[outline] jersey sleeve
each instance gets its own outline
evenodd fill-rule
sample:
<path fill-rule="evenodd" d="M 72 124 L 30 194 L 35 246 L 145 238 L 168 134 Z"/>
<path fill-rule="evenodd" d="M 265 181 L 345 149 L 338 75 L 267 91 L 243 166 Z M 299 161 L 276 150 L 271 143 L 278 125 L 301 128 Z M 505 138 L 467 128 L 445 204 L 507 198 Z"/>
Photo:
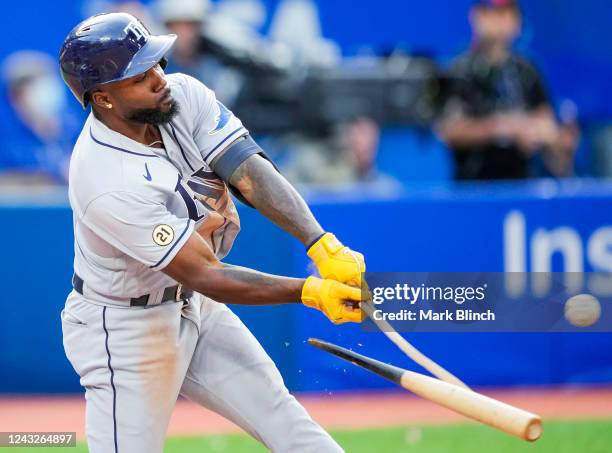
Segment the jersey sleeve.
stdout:
<path fill-rule="evenodd" d="M 169 212 L 164 205 L 148 201 L 136 194 L 125 192 L 111 192 L 98 197 L 89 204 L 82 218 L 84 224 L 106 242 L 138 261 L 156 270 L 160 270 L 169 264 L 189 238 L 194 228 L 194 222 L 188 218 L 180 218 Z"/>
<path fill-rule="evenodd" d="M 215 93 L 199 81 L 187 75 L 187 83 L 188 101 L 194 123 L 194 139 L 205 162 L 209 165 L 216 156 L 237 139 L 248 134 L 247 130 L 236 116 L 216 98 Z"/>

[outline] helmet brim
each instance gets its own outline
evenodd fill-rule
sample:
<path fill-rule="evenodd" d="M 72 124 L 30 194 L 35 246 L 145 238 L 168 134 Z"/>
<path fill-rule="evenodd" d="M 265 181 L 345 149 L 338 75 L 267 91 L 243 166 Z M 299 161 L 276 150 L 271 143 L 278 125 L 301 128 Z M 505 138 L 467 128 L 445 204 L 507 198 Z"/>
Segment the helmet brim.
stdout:
<path fill-rule="evenodd" d="M 135 76 L 144 72 L 159 63 L 162 58 L 171 50 L 177 38 L 177 36 L 173 34 L 168 35 L 150 36 L 148 41 L 145 46 L 137 52 L 129 65 L 126 69 L 121 79 L 124 79 Z"/>

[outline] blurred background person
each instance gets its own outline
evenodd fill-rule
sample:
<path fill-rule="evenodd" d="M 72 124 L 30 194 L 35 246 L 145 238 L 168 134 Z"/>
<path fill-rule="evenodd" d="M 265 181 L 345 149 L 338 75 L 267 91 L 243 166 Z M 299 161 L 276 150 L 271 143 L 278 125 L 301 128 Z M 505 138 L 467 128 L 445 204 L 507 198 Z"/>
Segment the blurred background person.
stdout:
<path fill-rule="evenodd" d="M 269 37 L 275 42 L 281 43 L 291 49 L 295 60 L 303 64 L 326 67 L 337 65 L 341 59 L 341 52 L 339 46 L 332 40 L 324 38 L 322 34 L 318 8 L 316 3 L 312 0 L 282 0 L 278 6 L 270 27 Z"/>
<path fill-rule="evenodd" d="M 512 44 L 519 35 L 521 28 L 521 12 L 517 0 L 475 0 L 469 16 L 473 34 L 473 43 L 471 49 L 457 59 L 450 71 L 450 92 L 438 130 L 442 138 L 452 150 L 456 166 L 456 178 L 460 180 L 481 179 L 518 179 L 533 176 L 571 176 L 573 171 L 573 157 L 580 131 L 575 123 L 559 124 L 556 120 L 542 79 L 536 68 L 512 50 Z"/>
<path fill-rule="evenodd" d="M 350 121 L 335 125 L 329 133 L 319 137 L 294 134 L 289 137 L 287 143 L 290 148 L 286 159 L 282 164 L 283 174 L 291 181 L 300 185 L 325 187 L 329 188 L 347 186 L 354 184 L 364 184 L 379 190 L 398 190 L 402 187 L 398 181 L 377 169 L 376 160 L 380 139 L 380 133 L 378 125 L 370 119 L 362 117 Z"/>
<path fill-rule="evenodd" d="M 6 92 L 6 103 L 2 103 L 5 111 L 5 119 L 0 126 L 2 130 L 3 144 L 0 153 L 0 178 L 3 183 L 52 184 L 65 183 L 67 179 L 70 154 L 79 132 L 80 115 L 71 109 L 66 101 L 66 93 L 58 74 L 55 60 L 45 53 L 29 50 L 13 52 L 2 62 L 2 74 Z"/>
<path fill-rule="evenodd" d="M 328 187 L 339 187 L 357 183 L 389 188 L 399 186 L 399 182 L 377 170 L 376 161 L 380 139 L 380 129 L 376 122 L 364 116 L 358 115 L 354 118 L 326 125 L 317 131 L 296 131 L 282 136 L 281 141 L 288 151 L 279 162 L 284 175 L 295 184 Z M 272 42 L 289 50 L 291 57 L 293 74 L 337 67 L 343 62 L 338 44 L 323 36 L 318 7 L 313 0 L 282 0 L 278 6 L 270 26 L 269 38 Z M 305 98 L 304 102 L 318 102 Z"/>
<path fill-rule="evenodd" d="M 156 6 L 160 22 L 164 25 L 168 32 L 177 34 L 177 41 L 173 49 L 167 72 L 171 73 L 178 72 L 190 75 L 200 80 L 204 80 L 205 75 L 205 59 L 200 50 L 201 31 L 203 27 L 205 15 L 210 8 L 209 0 L 160 0 Z"/>
<path fill-rule="evenodd" d="M 174 33 L 178 37 L 171 54 L 166 72 L 170 73 L 179 72 L 187 74 L 203 82 L 216 93 L 217 98 L 227 106 L 232 108 L 247 75 L 240 64 L 227 64 L 229 61 L 235 63 L 233 53 L 251 46 L 261 38 L 255 30 L 266 18 L 265 8 L 256 0 L 228 0 L 217 3 L 213 6 L 209 0 L 158 0 L 155 6 L 159 20 L 169 33 Z"/>

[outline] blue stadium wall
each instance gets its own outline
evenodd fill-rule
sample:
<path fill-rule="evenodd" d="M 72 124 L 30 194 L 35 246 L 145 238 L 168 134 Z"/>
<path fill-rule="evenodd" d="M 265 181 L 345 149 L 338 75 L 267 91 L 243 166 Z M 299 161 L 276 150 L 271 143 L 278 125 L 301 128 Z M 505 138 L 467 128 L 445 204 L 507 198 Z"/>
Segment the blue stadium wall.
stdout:
<path fill-rule="evenodd" d="M 396 197 L 376 198 L 355 189 L 341 193 L 309 194 L 313 210 L 325 228 L 336 233 L 344 242 L 365 253 L 370 271 L 504 271 L 504 232 L 510 215 L 523 220 L 526 240 L 514 240 L 512 247 L 524 247 L 529 262 L 531 241 L 535 232 L 567 227 L 580 240 L 579 259 L 585 271 L 602 269 L 587 251 L 595 236 L 612 232 L 612 183 L 572 182 L 560 185 L 550 180 L 526 185 L 445 186 L 412 190 Z M 63 354 L 59 314 L 70 287 L 72 268 L 72 218 L 63 194 L 57 200 L 0 200 L 0 225 L 4 226 L 3 257 L 0 267 L 4 287 L 0 323 L 0 393 L 79 392 L 78 380 Z M 415 345 L 473 385 L 508 385 L 612 382 L 612 334 L 419 334 L 406 335 Z M 389 384 L 306 345 L 307 337 L 317 337 L 344 345 L 386 361 L 412 369 L 411 363 L 381 334 L 363 332 L 357 325 L 334 326 L 316 311 L 298 305 L 262 308 L 234 307 L 279 366 L 290 388 L 302 391 L 330 391 L 386 388 Z M 299 276 L 308 275 L 308 261 L 301 245 L 249 208 L 242 208 L 243 231 L 227 261 L 275 273 Z M 563 270 L 564 261 L 558 255 L 553 262 L 555 270 Z M 612 250 L 603 251 L 608 266 L 612 266 Z"/>

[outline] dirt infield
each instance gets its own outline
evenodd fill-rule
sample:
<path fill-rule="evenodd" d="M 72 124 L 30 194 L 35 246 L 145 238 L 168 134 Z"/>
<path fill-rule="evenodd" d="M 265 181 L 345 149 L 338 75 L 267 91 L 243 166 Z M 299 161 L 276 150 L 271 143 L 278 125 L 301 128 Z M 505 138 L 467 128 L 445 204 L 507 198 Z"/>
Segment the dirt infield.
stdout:
<path fill-rule="evenodd" d="M 466 421 L 461 416 L 407 393 L 327 394 L 323 396 L 303 395 L 298 398 L 317 421 L 327 428 L 344 429 L 385 427 L 418 424 L 450 424 Z M 591 387 L 587 388 L 563 388 L 559 389 L 537 388 L 488 391 L 482 393 L 537 413 L 548 419 L 577 419 L 612 418 L 612 387 Z M 0 431 L 76 431 L 79 438 L 84 437 L 84 397 L 77 396 L 21 397 L 0 397 Z M 179 400 L 171 421 L 169 435 L 193 435 L 230 433 L 240 431 L 237 427 L 227 420 L 186 400 Z"/>

